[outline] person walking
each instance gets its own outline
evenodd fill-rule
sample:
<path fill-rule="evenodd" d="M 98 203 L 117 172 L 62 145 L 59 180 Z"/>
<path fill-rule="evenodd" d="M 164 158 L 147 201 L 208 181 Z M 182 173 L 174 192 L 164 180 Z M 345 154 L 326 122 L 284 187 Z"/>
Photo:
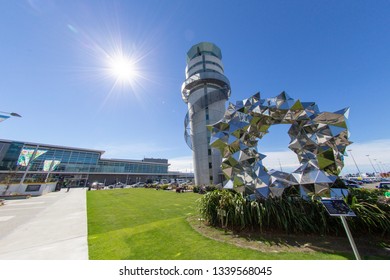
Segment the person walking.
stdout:
<path fill-rule="evenodd" d="M 65 192 L 69 192 L 70 188 L 70 184 L 71 183 L 67 182 L 65 183 L 67 187 L 67 191 Z"/>

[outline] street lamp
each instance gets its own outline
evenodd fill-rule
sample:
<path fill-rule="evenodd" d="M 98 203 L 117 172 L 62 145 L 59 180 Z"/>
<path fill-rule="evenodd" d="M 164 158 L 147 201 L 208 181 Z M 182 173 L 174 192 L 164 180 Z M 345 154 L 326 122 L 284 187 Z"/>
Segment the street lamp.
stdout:
<path fill-rule="evenodd" d="M 381 166 L 378 164 L 377 159 L 374 159 L 374 160 L 376 163 L 381 173 L 383 173 Z"/>
<path fill-rule="evenodd" d="M 5 114 L 15 117 L 23 117 L 17 113 L 13 112 L 8 112 L 0 111 L 0 114 Z"/>
<path fill-rule="evenodd" d="M 281 159 L 278 159 L 280 168 L 280 171 L 283 172 L 282 166 L 280 160 Z"/>
<path fill-rule="evenodd" d="M 16 117 L 23 117 L 17 113 L 13 112 L 11 112 L 10 115 Z"/>
<path fill-rule="evenodd" d="M 389 169 L 390 170 L 387 163 L 383 163 L 383 166 L 385 170 L 385 173 L 389 173 Z"/>
<path fill-rule="evenodd" d="M 383 173 L 386 173 L 386 168 L 384 164 L 380 161 L 380 164 L 383 170 Z"/>
<path fill-rule="evenodd" d="M 361 173 L 360 169 L 359 169 L 357 164 L 352 154 L 352 150 L 348 150 L 346 151 L 350 152 L 350 154 L 353 160 L 358 171 L 359 175 L 361 175 Z"/>
<path fill-rule="evenodd" d="M 366 155 L 368 158 L 372 167 L 373 167 L 375 173 L 377 173 L 377 172 L 369 156 L 370 155 Z"/>

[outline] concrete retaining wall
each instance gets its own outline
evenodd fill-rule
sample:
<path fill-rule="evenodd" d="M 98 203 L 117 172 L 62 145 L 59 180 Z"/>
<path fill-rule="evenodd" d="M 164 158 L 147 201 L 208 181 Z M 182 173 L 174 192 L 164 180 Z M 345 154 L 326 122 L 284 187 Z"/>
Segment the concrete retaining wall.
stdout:
<path fill-rule="evenodd" d="M 46 194 L 46 193 L 55 191 L 56 183 L 57 182 L 54 182 L 50 183 L 33 183 L 27 184 L 29 183 L 19 184 L 11 184 L 7 191 L 6 191 L 5 195 L 14 194 L 28 194 L 34 196 L 38 196 Z M 3 184 L 0 184 L 0 195 L 3 195 L 5 190 L 7 186 Z"/>

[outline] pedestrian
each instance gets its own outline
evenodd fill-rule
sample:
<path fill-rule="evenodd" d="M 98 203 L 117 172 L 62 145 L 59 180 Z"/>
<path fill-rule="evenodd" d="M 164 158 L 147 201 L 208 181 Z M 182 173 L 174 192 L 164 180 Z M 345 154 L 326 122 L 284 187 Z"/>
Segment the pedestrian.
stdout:
<path fill-rule="evenodd" d="M 70 183 L 68 182 L 66 182 L 67 190 L 66 192 L 69 192 L 70 188 Z"/>

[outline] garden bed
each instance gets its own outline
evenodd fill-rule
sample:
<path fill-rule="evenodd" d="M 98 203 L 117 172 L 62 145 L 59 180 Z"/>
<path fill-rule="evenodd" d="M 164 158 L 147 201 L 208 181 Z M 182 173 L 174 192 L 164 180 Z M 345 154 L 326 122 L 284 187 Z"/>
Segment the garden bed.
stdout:
<path fill-rule="evenodd" d="M 239 193 L 232 191 L 224 190 L 210 192 L 204 195 L 199 201 L 199 208 L 201 217 L 210 225 L 235 231 L 254 230 L 261 232 L 282 232 L 288 234 L 343 235 L 345 232 L 340 219 L 336 219 L 328 214 L 322 204 L 317 199 L 305 200 L 297 196 L 286 196 L 275 198 L 248 200 Z M 354 191 L 345 200 L 356 215 L 356 217 L 348 219 L 349 226 L 354 236 L 366 236 L 368 235 L 390 237 L 390 209 L 389 205 L 378 202 L 378 198 L 382 192 L 374 191 L 360 190 Z"/>
<path fill-rule="evenodd" d="M 187 219 L 192 228 L 202 235 L 206 237 L 214 240 L 244 248 L 250 249 L 265 253 L 289 253 L 304 254 L 318 252 L 333 254 L 340 254 L 352 259 L 354 258 L 352 249 L 347 237 L 341 237 L 325 235 L 307 234 L 285 234 L 281 232 L 265 232 L 261 233 L 257 231 L 251 231 L 249 230 L 237 232 L 230 230 L 211 226 L 206 224 L 205 221 L 196 216 L 192 216 Z M 363 259 L 390 259 L 390 239 L 376 237 L 370 236 L 370 238 L 364 237 L 355 238 L 356 245 Z"/>

